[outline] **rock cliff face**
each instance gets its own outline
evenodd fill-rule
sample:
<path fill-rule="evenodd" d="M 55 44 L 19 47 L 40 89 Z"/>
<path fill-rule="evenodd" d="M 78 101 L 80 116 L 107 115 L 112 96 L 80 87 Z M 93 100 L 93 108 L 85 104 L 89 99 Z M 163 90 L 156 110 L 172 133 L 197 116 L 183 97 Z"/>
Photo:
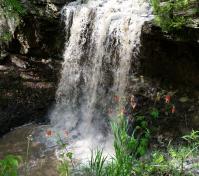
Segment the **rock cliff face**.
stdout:
<path fill-rule="evenodd" d="M 169 118 L 165 117 L 159 121 L 162 128 L 165 128 L 166 131 L 170 131 L 174 130 L 178 131 L 178 129 L 182 130 L 186 128 L 192 129 L 193 128 L 198 129 L 199 127 L 199 70 L 199 28 L 189 28 L 183 29 L 174 35 L 174 34 L 163 33 L 159 27 L 155 26 L 150 22 L 146 22 L 142 28 L 141 43 L 140 53 L 139 57 L 140 65 L 139 71 L 142 76 L 152 79 L 155 84 L 164 91 L 171 91 L 175 92 L 173 95 L 174 103 L 175 101 L 177 111 L 176 116 Z"/>
<path fill-rule="evenodd" d="M 3 11 L 2 7 L 0 5 L 0 12 L 2 12 L 0 16 L 0 45 L 1 53 L 0 58 L 4 58 L 8 53 L 17 53 L 25 55 L 38 56 L 44 56 L 48 57 L 50 56 L 57 57 L 61 58 L 64 45 L 65 36 L 64 33 L 64 26 L 61 20 L 60 10 L 62 6 L 72 1 L 69 0 L 56 0 L 52 1 L 44 0 L 35 0 L 33 1 L 23 0 L 22 3 L 27 13 L 21 17 L 17 15 L 13 17 L 6 15 Z M 9 32 L 10 34 L 9 36 L 5 35 Z"/>
<path fill-rule="evenodd" d="M 62 51 L 64 47 L 64 27 L 61 21 L 59 12 L 62 5 L 63 5 L 69 1 L 33 1 L 33 3 L 29 1 L 23 1 L 27 14 L 20 18 L 20 23 L 13 21 L 12 27 L 9 22 L 10 19 L 4 16 L 1 16 L 0 21 L 0 29 L 10 31 L 10 26 L 12 29 L 11 36 L 11 40 L 1 40 L 0 43 L 1 56 L 0 63 L 0 135 L 4 134 L 12 128 L 31 121 L 43 121 L 47 113 L 50 106 L 52 106 L 55 99 L 55 95 L 57 80 L 60 68 L 60 64 L 62 57 Z"/>
<path fill-rule="evenodd" d="M 12 36 L 13 35 L 16 28 L 19 24 L 20 23 L 19 16 L 17 15 L 10 16 L 6 13 L 4 13 L 4 9 L 3 9 L 0 4 L 0 61 L 3 58 L 7 56 L 8 52 L 6 50 L 8 46 L 8 41 L 11 40 Z"/>
<path fill-rule="evenodd" d="M 55 99 L 56 84 L 57 80 L 57 75 L 59 72 L 59 64 L 56 60 L 48 59 L 32 58 L 34 57 L 28 58 L 26 56 L 18 55 L 10 55 L 4 63 L 0 65 L 0 134 L 3 134 L 13 127 L 21 125 L 32 121 L 36 121 L 40 122 L 44 121 L 48 110 L 52 105 Z"/>
<path fill-rule="evenodd" d="M 13 52 L 27 55 L 36 56 L 52 57 L 61 58 L 64 45 L 64 26 L 60 18 L 60 12 L 61 2 L 65 4 L 65 1 L 56 1 L 58 4 L 58 6 L 48 1 L 37 1 L 31 2 L 27 1 L 23 4 L 27 10 L 27 14 L 23 16 L 22 21 L 16 29 L 14 33 L 14 37 L 13 41 L 9 44 L 9 51 Z M 16 45 L 18 46 L 16 49 Z"/>
<path fill-rule="evenodd" d="M 199 28 L 187 28 L 178 32 L 178 33 L 174 35 L 168 34 L 161 32 L 161 29 L 155 26 L 150 23 L 145 23 L 142 29 L 141 44 L 142 46 L 140 50 L 140 60 L 142 68 L 141 70 L 143 74 L 159 80 L 164 83 L 172 83 L 174 87 L 185 86 L 191 87 L 197 89 L 199 88 L 199 43 Z"/>

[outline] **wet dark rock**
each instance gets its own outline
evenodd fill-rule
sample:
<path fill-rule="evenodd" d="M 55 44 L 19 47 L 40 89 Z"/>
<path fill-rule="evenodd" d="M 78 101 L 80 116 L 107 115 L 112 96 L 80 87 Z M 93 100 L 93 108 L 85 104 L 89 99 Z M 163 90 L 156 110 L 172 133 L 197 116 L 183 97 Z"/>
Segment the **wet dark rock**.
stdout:
<path fill-rule="evenodd" d="M 57 0 L 51 1 L 39 0 L 31 1 L 23 0 L 22 2 L 24 7 L 26 11 L 26 14 L 20 17 L 19 16 L 13 17 L 7 17 L 4 15 L 0 15 L 0 59 L 6 57 L 10 53 L 39 56 L 48 56 L 56 58 L 61 58 L 64 46 L 65 36 L 64 28 L 64 24 L 61 19 L 61 15 L 60 12 L 62 7 L 66 4 L 72 1 L 68 0 L 63 0 L 59 1 Z M 6 36 L 8 32 L 11 32 L 11 39 L 2 40 L 2 39 L 6 33 Z M 4 11 L 0 6 L 0 12 Z"/>
<path fill-rule="evenodd" d="M 61 58 L 64 46 L 65 38 L 64 25 L 61 19 L 60 11 L 62 6 L 67 2 L 65 1 L 55 1 L 61 6 L 58 6 L 52 2 L 40 1 L 34 1 L 34 3 L 26 1 L 25 4 L 27 11 L 27 15 L 24 16 L 21 23 L 15 31 L 13 40 L 10 44 L 9 50 L 15 50 L 15 45 L 12 45 L 13 42 L 18 43 L 18 53 L 34 56 L 41 56 Z"/>
<path fill-rule="evenodd" d="M 60 11 L 63 6 L 72 1 L 68 0 L 55 0 L 51 1 L 41 0 L 30 1 L 24 0 L 22 2 L 26 10 L 26 14 L 20 17 L 20 20 L 13 21 L 12 26 L 8 26 L 7 22 L 13 19 L 6 18 L 2 15 L 0 15 L 0 33 L 8 31 L 13 27 L 12 36 L 11 40 L 0 40 L 0 135 L 1 135 L 7 132 L 12 128 L 33 121 L 43 121 L 47 119 L 46 116 L 48 110 L 53 104 L 55 100 L 55 93 L 57 85 L 60 68 L 60 64 L 64 47 L 65 39 L 64 25 L 61 19 Z"/>
<path fill-rule="evenodd" d="M 163 133 L 169 131 L 175 134 L 181 135 L 192 128 L 197 130 L 199 127 L 199 118 L 198 120 L 199 113 L 198 109 L 199 105 L 199 93 L 198 95 L 199 84 L 199 28 L 190 28 L 182 29 L 173 33 L 168 33 L 162 32 L 160 28 L 154 25 L 150 22 L 146 22 L 142 28 L 140 53 L 139 57 L 140 61 L 140 67 L 139 72 L 143 75 L 145 79 L 150 79 L 149 82 L 153 82 L 154 84 L 148 86 L 149 90 L 153 87 L 157 87 L 156 90 L 170 92 L 176 92 L 172 95 L 173 103 L 176 108 L 176 114 L 171 116 L 166 114 L 158 121 L 158 125 Z"/>
<path fill-rule="evenodd" d="M 22 68 L 26 69 L 28 66 L 29 65 L 28 62 L 25 61 L 15 55 L 10 55 L 10 59 L 12 63 L 16 66 L 20 68 Z"/>
<path fill-rule="evenodd" d="M 60 67 L 60 62 L 52 59 L 51 58 L 51 62 L 44 63 L 41 58 L 35 58 L 34 61 L 27 57 L 19 55 L 13 55 L 5 61 L 4 64 L 0 65 L 0 135 L 1 135 L 7 132 L 12 128 L 33 121 L 41 122 L 46 120 L 46 115 L 49 109 L 53 104 L 55 100 L 55 94 L 58 75 Z M 24 64 L 29 65 L 24 67 Z"/>
<path fill-rule="evenodd" d="M 149 124 L 148 128 L 152 131 L 153 140 L 155 139 L 157 143 L 161 143 L 158 141 L 160 134 L 164 138 L 175 139 L 179 138 L 184 135 L 189 133 L 192 129 L 197 130 L 199 129 L 199 97 L 192 94 L 192 88 L 188 91 L 183 91 L 179 89 L 172 90 L 167 87 L 162 87 L 158 85 L 153 84 L 153 80 L 148 78 L 148 80 L 145 79 L 145 84 L 142 84 L 142 87 L 138 87 L 130 92 L 128 94 L 135 96 L 136 101 L 136 105 L 134 109 L 129 105 L 125 108 L 127 112 L 127 118 L 129 115 L 134 119 L 143 116 L 148 123 Z M 154 108 L 158 111 L 158 115 L 157 119 L 154 119 L 151 114 Z M 186 102 L 182 102 L 180 99 L 183 95 L 190 98 Z M 170 102 L 168 103 L 165 102 L 165 98 L 168 94 L 170 97 Z M 130 105 L 130 100 L 128 100 L 128 101 Z M 173 107 L 175 108 L 173 112 Z M 167 145 L 169 141 L 168 139 Z"/>
<path fill-rule="evenodd" d="M 26 54 L 32 56 L 39 56 L 54 57 L 61 58 L 64 46 L 64 28 L 59 18 L 54 19 L 49 21 L 48 19 L 44 19 L 39 17 L 38 18 L 34 16 L 25 16 L 23 24 L 17 28 L 17 29 L 15 33 L 15 39 L 19 44 L 20 46 L 18 51 L 17 52 L 22 54 Z M 16 46 L 12 46 L 12 41 L 9 50 L 14 50 Z"/>
<path fill-rule="evenodd" d="M 170 34 L 161 32 L 161 29 L 153 25 L 149 22 L 146 22 L 142 29 L 141 42 L 140 56 L 141 68 L 142 74 L 159 80 L 164 83 L 172 84 L 176 87 L 179 87 L 183 85 L 195 88 L 199 88 L 199 43 L 199 28 L 188 28 L 180 30 Z"/>

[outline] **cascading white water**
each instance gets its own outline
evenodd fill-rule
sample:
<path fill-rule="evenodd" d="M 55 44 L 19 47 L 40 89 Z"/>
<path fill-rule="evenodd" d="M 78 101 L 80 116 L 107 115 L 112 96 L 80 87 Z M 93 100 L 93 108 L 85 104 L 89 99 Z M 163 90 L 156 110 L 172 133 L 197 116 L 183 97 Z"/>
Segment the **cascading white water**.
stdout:
<path fill-rule="evenodd" d="M 54 128 L 58 130 L 68 130 L 71 136 L 71 146 L 77 147 L 76 153 L 79 154 L 89 148 L 103 146 L 111 144 L 106 142 L 110 136 L 108 130 L 106 111 L 108 106 L 111 102 L 110 97 L 115 94 L 123 96 L 128 85 L 128 78 L 130 70 L 132 66 L 132 61 L 138 51 L 140 39 L 141 28 L 144 22 L 151 19 L 149 3 L 145 0 L 89 0 L 84 4 L 76 2 L 71 3 L 63 8 L 62 14 L 66 27 L 66 40 L 64 55 L 64 59 L 60 82 L 58 86 L 56 97 L 57 99 L 56 105 L 51 115 L 51 121 Z"/>

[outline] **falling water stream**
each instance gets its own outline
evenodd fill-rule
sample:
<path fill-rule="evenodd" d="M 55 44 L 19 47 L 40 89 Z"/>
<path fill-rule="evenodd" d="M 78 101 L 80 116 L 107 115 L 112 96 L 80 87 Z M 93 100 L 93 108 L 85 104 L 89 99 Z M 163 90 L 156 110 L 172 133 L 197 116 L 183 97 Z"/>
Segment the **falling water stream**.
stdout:
<path fill-rule="evenodd" d="M 111 97 L 114 95 L 124 96 L 129 83 L 129 78 L 136 56 L 139 51 L 141 28 L 144 22 L 152 18 L 149 3 L 145 0 L 89 0 L 84 4 L 77 2 L 73 2 L 62 8 L 62 18 L 65 23 L 66 40 L 64 54 L 64 61 L 62 67 L 61 77 L 56 94 L 56 104 L 51 114 L 51 122 L 54 129 L 59 131 L 68 130 L 70 135 L 72 145 L 79 157 L 82 155 L 88 156 L 86 150 L 99 147 L 109 150 L 112 144 L 106 114 L 108 107 L 111 103 Z"/>

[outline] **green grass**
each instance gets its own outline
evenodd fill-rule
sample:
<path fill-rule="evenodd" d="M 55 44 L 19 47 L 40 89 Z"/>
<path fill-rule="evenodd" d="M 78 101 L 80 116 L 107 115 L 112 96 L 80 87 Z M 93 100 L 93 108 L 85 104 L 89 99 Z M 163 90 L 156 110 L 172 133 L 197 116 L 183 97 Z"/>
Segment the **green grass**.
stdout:
<path fill-rule="evenodd" d="M 105 166 L 107 158 L 106 156 L 103 156 L 103 150 L 101 150 L 97 149 L 96 151 L 92 150 L 91 153 L 91 157 L 88 163 L 88 165 L 82 167 L 82 169 L 83 173 L 84 173 L 88 176 L 103 176 L 107 175 L 104 173 L 106 173 Z"/>

